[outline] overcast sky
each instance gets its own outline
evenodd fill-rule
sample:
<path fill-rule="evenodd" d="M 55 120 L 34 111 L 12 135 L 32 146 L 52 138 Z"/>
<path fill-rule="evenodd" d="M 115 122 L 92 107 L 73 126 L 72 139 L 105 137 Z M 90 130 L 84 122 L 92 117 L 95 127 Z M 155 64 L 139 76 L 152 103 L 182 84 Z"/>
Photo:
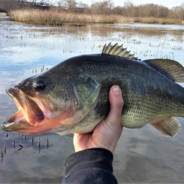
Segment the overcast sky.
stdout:
<path fill-rule="evenodd" d="M 184 0 L 130 0 L 130 2 L 131 2 L 135 5 L 145 4 L 150 3 L 152 3 L 165 6 L 169 8 L 175 7 L 176 6 L 180 6 L 183 2 L 184 4 Z M 94 2 L 98 2 L 103 1 L 105 0 L 76 0 L 76 2 L 82 2 L 89 5 Z M 116 6 L 123 6 L 124 4 L 124 2 L 128 1 L 126 0 L 111 0 L 114 4 Z M 49 0 L 47 1 L 53 2 L 55 1 L 56 2 L 60 1 L 58 0 Z M 45 1 L 46 3 L 46 0 Z"/>

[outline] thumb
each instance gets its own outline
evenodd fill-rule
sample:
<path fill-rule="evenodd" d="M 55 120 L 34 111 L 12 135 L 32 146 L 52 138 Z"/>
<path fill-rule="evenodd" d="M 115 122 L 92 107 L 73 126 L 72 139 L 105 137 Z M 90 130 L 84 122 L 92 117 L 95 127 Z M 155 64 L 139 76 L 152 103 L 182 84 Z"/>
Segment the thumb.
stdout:
<path fill-rule="evenodd" d="M 122 124 L 121 118 L 122 114 L 122 110 L 124 103 L 122 96 L 121 90 L 119 86 L 115 85 L 111 87 L 109 95 L 110 105 L 110 110 L 109 114 L 106 119 L 106 121 L 107 125 L 111 127 L 111 128 L 114 127 L 120 126 L 120 124 Z"/>

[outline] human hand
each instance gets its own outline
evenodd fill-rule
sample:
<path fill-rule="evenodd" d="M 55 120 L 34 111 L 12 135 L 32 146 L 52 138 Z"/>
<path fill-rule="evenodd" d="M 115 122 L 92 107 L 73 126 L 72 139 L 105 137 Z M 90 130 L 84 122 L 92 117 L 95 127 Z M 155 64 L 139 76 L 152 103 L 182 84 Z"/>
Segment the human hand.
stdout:
<path fill-rule="evenodd" d="M 73 142 L 75 150 L 75 152 L 80 151 L 87 149 L 94 148 L 103 148 L 107 149 L 113 153 L 115 149 L 118 141 L 122 132 L 123 127 L 122 124 L 121 120 L 122 112 L 122 108 L 124 103 L 122 98 L 122 94 L 119 86 L 116 86 L 116 85 L 111 87 L 109 94 L 110 107 L 110 111 L 107 117 L 96 126 L 92 133 L 81 134 L 75 133 L 77 134 L 74 134 Z"/>

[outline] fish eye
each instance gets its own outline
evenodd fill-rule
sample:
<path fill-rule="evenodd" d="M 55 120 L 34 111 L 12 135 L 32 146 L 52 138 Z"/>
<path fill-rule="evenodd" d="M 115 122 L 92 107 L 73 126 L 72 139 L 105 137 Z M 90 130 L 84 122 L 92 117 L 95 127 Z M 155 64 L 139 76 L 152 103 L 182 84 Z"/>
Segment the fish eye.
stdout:
<path fill-rule="evenodd" d="M 46 85 L 46 83 L 42 80 L 37 80 L 39 81 L 34 81 L 33 84 L 34 89 L 37 91 L 41 91 L 45 89 Z"/>

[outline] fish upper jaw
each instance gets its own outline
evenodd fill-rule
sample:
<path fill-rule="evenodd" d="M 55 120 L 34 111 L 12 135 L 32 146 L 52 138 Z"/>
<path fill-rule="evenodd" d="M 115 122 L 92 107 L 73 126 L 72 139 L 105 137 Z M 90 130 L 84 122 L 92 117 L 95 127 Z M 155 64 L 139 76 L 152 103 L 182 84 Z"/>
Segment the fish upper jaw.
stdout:
<path fill-rule="evenodd" d="M 2 125 L 4 129 L 5 129 L 19 122 L 21 122 L 25 124 L 29 124 L 33 126 L 35 126 L 44 119 L 44 115 L 38 105 L 26 95 L 25 95 L 23 91 L 16 87 L 12 88 L 10 88 L 10 89 L 6 91 L 9 96 L 12 97 L 19 111 L 12 116 L 5 122 Z"/>
<path fill-rule="evenodd" d="M 18 109 L 20 109 L 22 107 L 23 108 L 25 104 L 25 101 L 23 97 L 24 96 L 26 95 L 21 96 L 21 92 L 18 88 L 14 87 L 15 88 L 11 88 L 6 91 L 9 96 L 12 97 Z"/>

